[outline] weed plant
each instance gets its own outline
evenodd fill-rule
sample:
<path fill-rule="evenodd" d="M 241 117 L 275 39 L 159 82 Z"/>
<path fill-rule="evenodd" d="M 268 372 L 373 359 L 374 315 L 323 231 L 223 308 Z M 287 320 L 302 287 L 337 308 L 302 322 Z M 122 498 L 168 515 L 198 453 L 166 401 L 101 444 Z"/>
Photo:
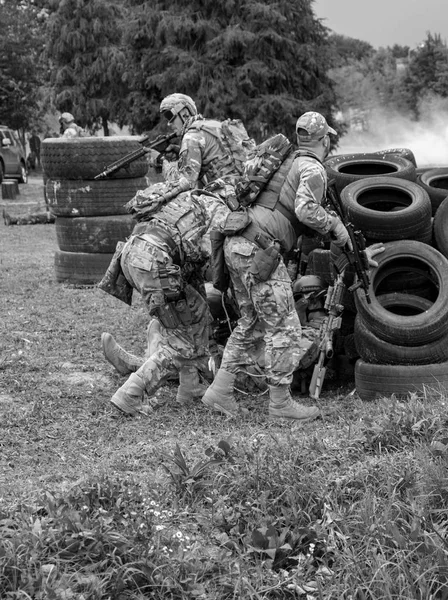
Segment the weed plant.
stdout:
<path fill-rule="evenodd" d="M 252 393 L 238 396 L 249 412 L 237 422 L 207 411 L 204 406 L 180 407 L 174 403 L 176 384 L 169 384 L 158 392 L 157 409 L 150 417 L 125 418 L 114 412 L 107 401 L 123 380 L 103 359 L 99 342 L 102 331 L 111 331 L 128 350 L 144 352 L 146 315 L 138 298 L 130 309 L 95 289 L 56 284 L 51 268 L 56 245 L 53 225 L 0 228 L 5 250 L 1 259 L 3 308 L 0 366 L 0 600 L 141 600 L 145 599 L 262 600 L 281 599 L 324 600 L 442 600 L 448 598 L 448 433 L 446 397 L 434 388 L 404 399 L 391 397 L 367 404 L 340 387 L 325 391 L 321 403 L 325 417 L 306 426 L 268 422 L 266 397 Z"/>

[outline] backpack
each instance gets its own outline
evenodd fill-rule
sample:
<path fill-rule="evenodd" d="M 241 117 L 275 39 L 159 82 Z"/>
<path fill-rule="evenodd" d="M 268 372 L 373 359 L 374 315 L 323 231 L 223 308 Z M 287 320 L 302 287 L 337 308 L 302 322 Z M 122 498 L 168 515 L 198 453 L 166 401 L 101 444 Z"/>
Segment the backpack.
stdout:
<path fill-rule="evenodd" d="M 220 140 L 228 156 L 232 158 L 238 172 L 241 176 L 244 172 L 245 164 L 249 157 L 256 147 L 254 141 L 249 135 L 242 121 L 238 119 L 226 119 L 220 123 L 221 136 L 218 130 L 219 122 L 213 121 L 209 124 L 207 120 L 194 122 L 189 128 L 206 131 Z"/>
<path fill-rule="evenodd" d="M 253 203 L 265 188 L 267 184 L 293 149 L 292 143 L 282 134 L 277 134 L 259 144 L 253 152 L 251 157 L 247 160 L 241 180 L 236 185 L 236 193 L 237 199 L 242 206 L 247 206 Z"/>

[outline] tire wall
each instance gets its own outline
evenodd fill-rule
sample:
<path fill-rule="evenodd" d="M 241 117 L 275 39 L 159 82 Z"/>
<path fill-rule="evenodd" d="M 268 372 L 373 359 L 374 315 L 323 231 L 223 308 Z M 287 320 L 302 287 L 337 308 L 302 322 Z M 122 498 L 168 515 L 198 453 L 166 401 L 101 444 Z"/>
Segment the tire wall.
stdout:
<path fill-rule="evenodd" d="M 448 260 L 441 252 L 427 244 L 418 241 L 405 239 L 385 243 L 385 252 L 375 257 L 380 265 L 371 272 L 370 292 L 371 304 L 367 302 L 362 293 L 356 293 L 357 313 L 354 330 L 356 348 L 360 358 L 355 365 L 355 385 L 360 398 L 367 401 L 390 396 L 405 397 L 411 393 L 420 393 L 430 388 L 443 393 L 448 393 Z M 441 214 L 441 228 L 446 217 Z"/>
<path fill-rule="evenodd" d="M 54 260 L 56 281 L 79 285 L 95 285 L 102 279 L 113 255 L 118 241 L 124 241 L 132 232 L 135 222 L 125 209 L 125 204 L 140 190 L 148 186 L 147 174 L 148 166 L 145 156 L 133 162 L 126 168 L 120 170 L 110 178 L 96 181 L 94 177 L 115 161 L 140 148 L 139 138 L 135 136 L 116 136 L 107 138 L 91 137 L 70 139 L 58 138 L 44 140 L 42 148 L 42 163 L 46 176 L 45 190 L 51 212 L 56 217 L 55 224 L 58 247 Z"/>

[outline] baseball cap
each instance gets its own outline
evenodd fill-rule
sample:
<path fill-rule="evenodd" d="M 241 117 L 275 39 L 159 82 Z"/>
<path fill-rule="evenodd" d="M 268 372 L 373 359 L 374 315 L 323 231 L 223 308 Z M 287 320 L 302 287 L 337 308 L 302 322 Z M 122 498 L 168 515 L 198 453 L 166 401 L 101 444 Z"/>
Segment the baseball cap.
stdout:
<path fill-rule="evenodd" d="M 296 123 L 296 132 L 300 129 L 305 130 L 309 135 L 300 135 L 300 139 L 305 140 L 316 140 L 320 139 L 326 135 L 329 134 L 337 135 L 337 132 L 329 126 L 324 116 L 317 112 L 310 111 L 305 113 L 299 117 Z"/>

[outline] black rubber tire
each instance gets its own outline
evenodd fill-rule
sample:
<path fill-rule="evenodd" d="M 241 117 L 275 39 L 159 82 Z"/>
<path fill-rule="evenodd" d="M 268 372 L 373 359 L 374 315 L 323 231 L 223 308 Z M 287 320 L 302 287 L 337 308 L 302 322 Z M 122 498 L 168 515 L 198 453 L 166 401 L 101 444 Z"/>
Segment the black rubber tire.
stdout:
<path fill-rule="evenodd" d="M 419 176 L 417 181 L 422 188 L 427 192 L 431 201 L 433 216 L 436 212 L 443 200 L 448 197 L 448 167 L 441 167 L 439 168 L 429 169 L 420 175 Z"/>
<path fill-rule="evenodd" d="M 379 365 L 367 363 L 361 359 L 355 363 L 355 380 L 356 390 L 360 398 L 364 401 L 371 401 L 381 397 L 389 397 L 393 394 L 400 398 L 406 398 L 410 393 L 421 392 L 426 388 L 435 390 L 445 396 L 448 392 L 448 362 L 422 365 Z"/>
<path fill-rule="evenodd" d="M 131 233 L 136 223 L 131 215 L 114 215 L 112 216 L 82 217 L 73 218 L 57 217 L 55 223 L 55 228 L 59 249 L 68 252 L 99 253 L 114 253 L 118 241 L 124 241 Z"/>
<path fill-rule="evenodd" d="M 434 219 L 434 238 L 435 246 L 444 256 L 448 258 L 448 198 L 446 198 L 440 205 L 435 214 Z"/>
<path fill-rule="evenodd" d="M 386 149 L 373 152 L 374 155 L 380 155 L 385 157 L 392 156 L 398 156 L 406 159 L 409 161 L 417 168 L 417 164 L 416 159 L 414 154 L 411 149 L 405 148 L 393 148 L 389 149 Z"/>
<path fill-rule="evenodd" d="M 25 163 L 23 162 L 21 162 L 21 174 L 18 180 L 18 183 L 21 184 L 27 184 L 28 182 L 28 171 Z"/>
<path fill-rule="evenodd" d="M 93 285 L 99 283 L 103 277 L 114 254 L 104 254 L 68 252 L 57 250 L 55 252 L 54 261 L 56 281 L 80 285 Z"/>
<path fill-rule="evenodd" d="M 45 187 L 51 213 L 58 217 L 85 217 L 120 214 L 127 214 L 124 205 L 139 191 L 149 186 L 145 177 L 138 178 L 102 180 L 47 180 Z"/>
<path fill-rule="evenodd" d="M 374 364 L 417 365 L 436 363 L 444 362 L 448 360 L 448 332 L 440 339 L 425 345 L 412 347 L 392 344 L 379 338 L 371 332 L 368 326 L 358 314 L 355 320 L 354 333 L 354 337 L 356 349 L 360 357 L 366 362 Z"/>
<path fill-rule="evenodd" d="M 0 185 L 3 181 L 4 175 L 4 170 L 2 162 L 0 160 Z"/>
<path fill-rule="evenodd" d="M 441 338 L 444 334 L 448 323 L 448 259 L 435 249 L 421 242 L 410 240 L 400 240 L 384 244 L 386 250 L 374 258 L 378 263 L 378 267 L 371 270 L 369 293 L 371 301 L 369 305 L 362 290 L 356 290 L 355 299 L 357 309 L 364 321 L 372 332 L 381 339 L 394 344 L 408 346 L 417 346 L 426 344 Z M 385 271 L 389 272 L 395 269 L 399 272 L 407 271 L 419 273 L 426 276 L 428 280 L 432 282 L 437 293 L 432 306 L 426 311 L 416 315 L 398 315 L 388 310 L 381 305 L 377 295 Z"/>
<path fill-rule="evenodd" d="M 378 242 L 386 242 L 401 239 L 412 239 L 431 244 L 432 238 L 432 211 L 431 204 L 428 194 L 415 182 L 389 177 L 369 177 L 352 183 L 342 190 L 341 199 L 347 211 L 348 216 L 355 228 L 360 229 L 364 234 L 367 244 Z"/>
<path fill-rule="evenodd" d="M 349 184 L 367 177 L 382 177 L 387 176 L 412 181 L 416 181 L 416 173 L 414 165 L 406 159 L 396 155 L 383 156 L 371 153 L 373 154 L 354 154 L 340 155 L 326 161 L 325 166 L 329 180 L 334 182 L 337 190 L 340 192 Z"/>
<path fill-rule="evenodd" d="M 110 164 L 132 152 L 141 149 L 138 136 L 115 136 L 111 137 L 90 137 L 69 139 L 61 138 L 49 138 L 43 141 L 41 157 L 42 165 L 48 178 L 55 179 L 92 179 L 101 172 Z M 146 154 L 134 161 L 126 168 L 121 169 L 111 177 L 116 179 L 144 177 L 148 169 Z"/>

